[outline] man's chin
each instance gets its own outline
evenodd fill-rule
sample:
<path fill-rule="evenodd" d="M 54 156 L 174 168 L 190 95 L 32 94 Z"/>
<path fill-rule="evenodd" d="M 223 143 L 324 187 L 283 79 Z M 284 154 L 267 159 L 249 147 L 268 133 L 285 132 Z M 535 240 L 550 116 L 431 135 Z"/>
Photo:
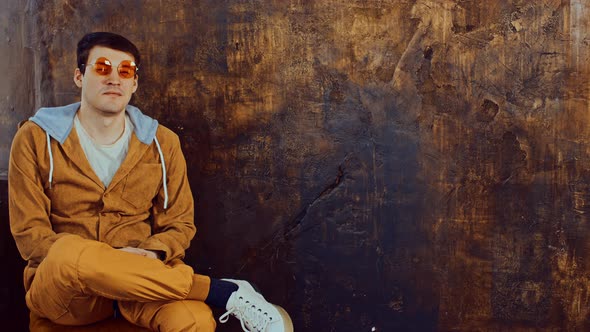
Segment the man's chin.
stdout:
<path fill-rule="evenodd" d="M 119 102 L 117 103 L 106 103 L 102 105 L 98 108 L 102 113 L 115 115 L 120 113 L 124 111 L 127 104 L 128 103 L 123 103 Z"/>

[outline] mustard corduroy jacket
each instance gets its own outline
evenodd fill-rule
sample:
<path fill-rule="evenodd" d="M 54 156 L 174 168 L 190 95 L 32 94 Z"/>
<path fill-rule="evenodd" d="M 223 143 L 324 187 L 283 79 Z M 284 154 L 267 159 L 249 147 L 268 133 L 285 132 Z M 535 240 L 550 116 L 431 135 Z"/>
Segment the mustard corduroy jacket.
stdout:
<path fill-rule="evenodd" d="M 28 263 L 24 273 L 24 283 L 27 290 L 32 282 L 37 266 L 42 262 L 51 246 L 61 235 L 72 234 L 106 243 L 115 248 L 128 246 L 158 251 L 165 262 L 183 257 L 196 231 L 194 223 L 194 203 L 187 177 L 186 164 L 177 135 L 141 112 L 133 106 L 127 106 L 126 111 L 134 126 L 127 155 L 108 187 L 104 186 L 91 167 L 80 144 L 76 131 L 72 130 L 74 117 L 79 107 L 79 102 L 59 108 L 42 108 L 18 130 L 12 143 L 9 166 L 9 211 L 11 231 L 21 255 Z"/>

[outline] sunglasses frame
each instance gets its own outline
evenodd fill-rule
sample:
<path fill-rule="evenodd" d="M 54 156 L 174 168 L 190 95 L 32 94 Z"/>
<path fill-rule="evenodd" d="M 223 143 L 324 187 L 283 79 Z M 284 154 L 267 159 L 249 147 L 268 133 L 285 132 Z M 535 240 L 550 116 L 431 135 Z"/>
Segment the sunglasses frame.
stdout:
<path fill-rule="evenodd" d="M 87 65 L 83 64 L 81 70 L 83 74 L 85 71 L 85 67 L 94 67 L 94 72 L 100 76 L 107 76 L 111 74 L 113 67 L 111 62 L 108 58 L 104 57 L 99 57 L 92 63 Z M 127 79 L 136 77 L 139 68 L 134 61 L 128 60 L 122 60 L 117 67 L 117 72 L 120 78 Z M 135 69 L 133 75 L 129 77 L 121 74 L 121 66 L 124 65 Z M 104 67 L 109 68 L 105 71 L 100 71 L 97 69 L 97 65 L 106 66 Z"/>

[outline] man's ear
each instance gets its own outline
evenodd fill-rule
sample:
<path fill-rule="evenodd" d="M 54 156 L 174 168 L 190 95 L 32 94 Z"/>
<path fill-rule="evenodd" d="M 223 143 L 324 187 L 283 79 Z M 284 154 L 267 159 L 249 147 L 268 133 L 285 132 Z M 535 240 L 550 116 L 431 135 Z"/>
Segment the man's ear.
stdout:
<path fill-rule="evenodd" d="M 75 83 L 77 87 L 82 88 L 82 83 L 83 75 L 79 68 L 76 68 L 74 73 L 74 77 L 73 78 Z"/>
<path fill-rule="evenodd" d="M 134 78 L 133 90 L 132 93 L 135 93 L 138 87 L 138 83 L 139 75 L 136 74 Z"/>

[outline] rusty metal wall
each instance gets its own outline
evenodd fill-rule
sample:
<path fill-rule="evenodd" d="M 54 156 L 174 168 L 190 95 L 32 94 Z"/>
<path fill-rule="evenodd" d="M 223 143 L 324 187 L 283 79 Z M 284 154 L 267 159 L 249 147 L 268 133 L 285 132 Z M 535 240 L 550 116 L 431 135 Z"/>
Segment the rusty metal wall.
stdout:
<path fill-rule="evenodd" d="M 33 53 L 24 43 L 28 25 L 26 21 L 25 2 L 12 1 L 0 1 L 0 72 L 3 76 L 0 80 L 0 259 L 2 266 L 0 277 L 0 317 L 3 321 L 2 330 L 13 331 L 27 331 L 28 313 L 25 306 L 24 291 L 22 284 L 22 273 L 25 263 L 20 257 L 10 233 L 8 221 L 8 198 L 6 177 L 10 144 L 20 119 L 33 113 L 34 94 L 33 83 L 34 72 L 31 67 Z"/>
<path fill-rule="evenodd" d="M 77 101 L 79 93 L 72 82 L 76 42 L 85 32 L 103 30 L 125 34 L 143 51 L 139 90 L 132 102 L 179 134 L 187 157 L 191 184 L 197 200 L 198 233 L 187 259 L 198 271 L 218 277 L 235 276 L 255 281 L 267 297 L 291 311 L 297 331 L 399 331 L 589 330 L 590 241 L 589 202 L 590 169 L 588 96 L 590 3 L 582 0 L 502 1 L 449 0 L 389 0 L 81 1 L 28 1 L 16 28 L 26 31 L 21 44 L 11 43 L 0 50 L 21 55 L 5 71 L 9 77 L 33 77 L 24 85 L 7 88 L 16 111 L 1 107 L 4 148 L 6 126 L 29 116 L 35 106 L 51 106 Z M 12 8 L 23 6 L 11 0 Z"/>
<path fill-rule="evenodd" d="M 34 76 L 32 51 L 25 42 L 29 26 L 25 12 L 26 4 L 22 2 L 12 1 L 0 1 L 0 59 L 0 72 L 3 76 L 0 82 L 0 179 L 5 179 L 8 165 L 8 157 L 10 149 L 10 144 L 17 127 L 18 119 L 26 114 L 32 114 L 34 95 Z"/>

